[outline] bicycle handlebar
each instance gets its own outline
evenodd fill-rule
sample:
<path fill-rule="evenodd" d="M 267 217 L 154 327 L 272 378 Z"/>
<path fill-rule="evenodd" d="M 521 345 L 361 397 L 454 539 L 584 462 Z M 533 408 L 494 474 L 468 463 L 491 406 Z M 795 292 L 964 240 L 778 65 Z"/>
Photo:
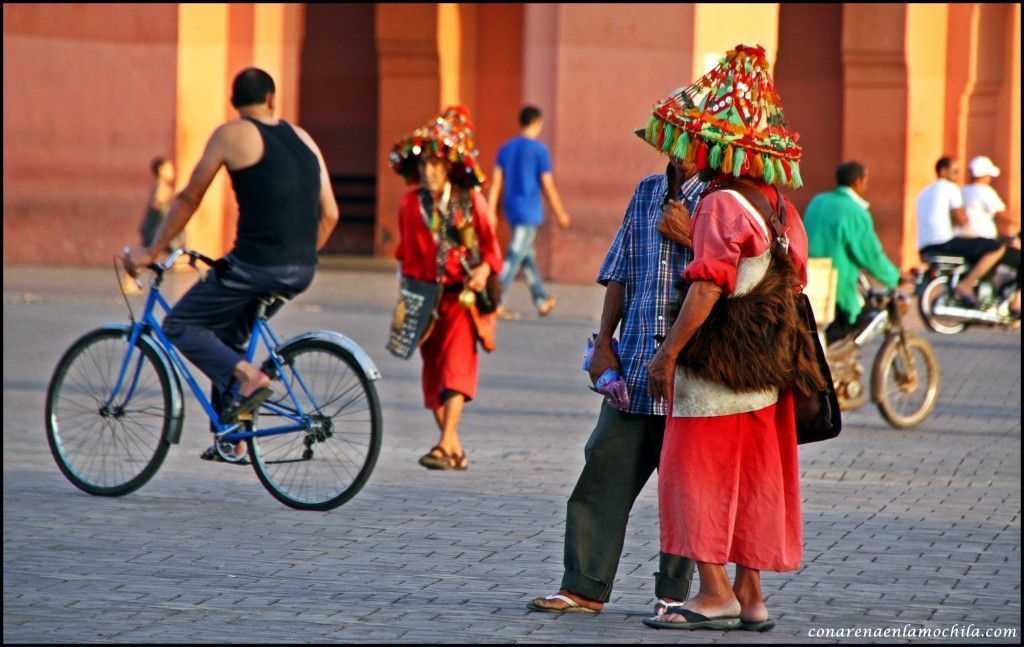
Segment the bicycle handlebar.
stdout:
<path fill-rule="evenodd" d="M 150 269 L 157 272 L 162 272 L 171 269 L 178 258 L 183 255 L 189 256 L 189 265 L 194 268 L 197 259 L 212 267 L 216 261 L 194 250 L 185 248 L 181 248 L 171 253 L 163 264 L 157 263 L 153 263 L 147 266 Z"/>

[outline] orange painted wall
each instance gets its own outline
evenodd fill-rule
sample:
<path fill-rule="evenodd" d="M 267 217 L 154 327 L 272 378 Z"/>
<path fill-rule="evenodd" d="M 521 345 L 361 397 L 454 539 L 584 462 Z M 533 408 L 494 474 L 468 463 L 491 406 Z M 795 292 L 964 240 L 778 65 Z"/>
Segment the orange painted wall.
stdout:
<path fill-rule="evenodd" d="M 175 120 L 177 13 L 175 5 L 4 4 L 3 9 L 3 203 L 4 263 L 35 263 L 107 266 L 126 243 L 136 243 L 151 180 L 149 160 L 158 154 L 171 155 L 175 152 Z"/>

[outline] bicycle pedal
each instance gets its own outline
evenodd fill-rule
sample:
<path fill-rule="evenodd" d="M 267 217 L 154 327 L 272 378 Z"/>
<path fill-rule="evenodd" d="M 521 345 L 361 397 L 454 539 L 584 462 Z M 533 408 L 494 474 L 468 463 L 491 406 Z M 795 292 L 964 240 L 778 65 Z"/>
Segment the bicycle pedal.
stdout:
<path fill-rule="evenodd" d="M 254 419 L 254 412 L 245 413 L 239 414 L 234 419 L 239 422 L 249 422 L 251 423 Z"/>

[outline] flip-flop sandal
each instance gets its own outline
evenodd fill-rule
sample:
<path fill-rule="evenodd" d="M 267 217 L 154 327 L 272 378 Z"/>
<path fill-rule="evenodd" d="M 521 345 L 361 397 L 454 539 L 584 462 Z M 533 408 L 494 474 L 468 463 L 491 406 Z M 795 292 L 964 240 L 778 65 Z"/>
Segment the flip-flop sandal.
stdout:
<path fill-rule="evenodd" d="M 741 628 L 741 621 L 739 616 L 720 617 L 710 618 L 702 614 L 683 608 L 681 603 L 669 603 L 659 602 L 657 606 L 665 609 L 664 614 L 660 610 L 655 618 L 645 618 L 641 621 L 648 626 L 661 629 L 671 629 L 694 630 L 698 629 L 729 630 Z M 659 619 L 670 614 L 678 614 L 684 617 L 686 621 L 667 621 Z"/>
<path fill-rule="evenodd" d="M 554 613 L 575 613 L 596 614 L 601 612 L 598 610 L 589 608 L 581 605 L 567 596 L 559 594 L 544 596 L 544 600 L 559 600 L 565 602 L 566 606 L 558 608 L 536 605 L 534 601 L 530 601 L 526 606 L 532 610 Z"/>
<path fill-rule="evenodd" d="M 763 632 L 771 630 L 776 624 L 774 620 L 770 618 L 766 619 L 767 620 L 756 622 L 750 622 L 741 620 L 739 629 L 758 632 Z"/>
<path fill-rule="evenodd" d="M 272 388 L 268 387 L 262 387 L 243 399 L 237 400 L 223 412 L 220 419 L 221 424 L 226 424 L 242 416 L 253 413 L 261 404 L 272 396 L 274 392 Z"/>

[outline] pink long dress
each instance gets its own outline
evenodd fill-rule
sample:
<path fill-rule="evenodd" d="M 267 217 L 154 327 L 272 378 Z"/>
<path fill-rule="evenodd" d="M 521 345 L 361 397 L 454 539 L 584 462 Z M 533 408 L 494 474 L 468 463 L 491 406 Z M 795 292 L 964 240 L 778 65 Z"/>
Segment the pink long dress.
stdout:
<path fill-rule="evenodd" d="M 791 393 L 772 390 L 753 394 L 736 394 L 688 383 L 677 372 L 673 411 L 667 419 L 659 472 L 661 552 L 717 564 L 733 563 L 760 570 L 783 571 L 798 569 L 802 556 L 802 525 L 795 423 Z M 735 193 L 716 191 L 703 198 L 692 219 L 694 260 L 687 268 L 684 279 L 713 281 L 728 295 L 737 290 L 738 269 L 743 265 L 756 265 L 759 258 L 765 262 L 769 245 L 765 227 L 746 202 Z M 786 200 L 790 252 L 802 285 L 806 283 L 807 236 L 795 207 Z M 775 191 L 764 185 L 760 189 L 775 207 Z M 740 412 L 715 415 L 740 408 Z"/>

